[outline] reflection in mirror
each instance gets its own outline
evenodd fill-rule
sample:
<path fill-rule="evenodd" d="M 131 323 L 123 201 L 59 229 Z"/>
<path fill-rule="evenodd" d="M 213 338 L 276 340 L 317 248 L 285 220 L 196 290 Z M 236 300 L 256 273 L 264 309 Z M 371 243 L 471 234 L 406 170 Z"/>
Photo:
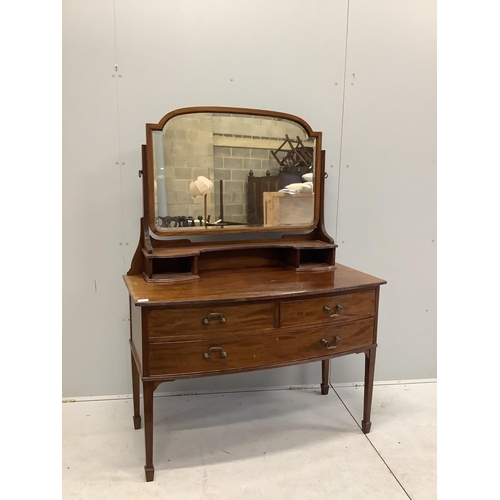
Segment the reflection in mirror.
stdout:
<path fill-rule="evenodd" d="M 292 121 L 278 117 L 223 113 L 192 113 L 175 116 L 167 121 L 162 131 L 153 131 L 153 142 L 156 228 L 161 231 L 186 228 L 217 228 L 229 226 L 252 227 L 306 226 L 313 223 L 314 205 L 313 180 L 316 142 L 302 126 Z M 193 196 L 192 185 L 201 179 L 209 180 L 202 196 Z"/>

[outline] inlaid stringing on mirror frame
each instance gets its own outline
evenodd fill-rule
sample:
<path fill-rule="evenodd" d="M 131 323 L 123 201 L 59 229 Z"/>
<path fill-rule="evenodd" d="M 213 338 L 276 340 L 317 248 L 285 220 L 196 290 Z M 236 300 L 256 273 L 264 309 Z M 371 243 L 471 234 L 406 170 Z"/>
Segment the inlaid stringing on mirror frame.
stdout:
<path fill-rule="evenodd" d="M 316 174 L 321 172 L 321 132 L 314 132 L 308 124 L 300 118 L 286 113 L 242 108 L 214 107 L 192 107 L 175 110 L 166 115 L 156 124 L 146 124 L 146 148 L 147 190 L 145 207 L 152 232 L 160 236 L 177 236 L 225 233 L 286 232 L 304 231 L 315 227 L 319 219 L 321 178 Z M 192 196 L 200 190 L 191 184 L 201 176 L 203 186 L 208 183 L 205 178 L 213 184 L 205 195 Z M 278 191 L 292 184 L 301 192 L 290 194 Z M 310 180 L 306 173 L 313 173 L 311 184 L 304 184 Z"/>

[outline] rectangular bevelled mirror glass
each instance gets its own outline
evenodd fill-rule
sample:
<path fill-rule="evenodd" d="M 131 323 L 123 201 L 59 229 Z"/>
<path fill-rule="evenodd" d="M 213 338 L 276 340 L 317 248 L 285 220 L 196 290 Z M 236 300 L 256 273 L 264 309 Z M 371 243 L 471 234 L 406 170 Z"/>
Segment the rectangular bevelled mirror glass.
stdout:
<path fill-rule="evenodd" d="M 149 159 L 152 163 L 153 182 L 149 184 L 153 189 L 150 208 L 154 210 L 154 232 L 158 234 L 176 234 L 230 228 L 234 231 L 260 228 L 272 230 L 311 227 L 315 221 L 315 188 L 314 175 L 317 165 L 317 135 L 307 130 L 307 124 L 280 116 L 236 112 L 214 111 L 175 113 L 167 115 L 157 126 L 148 125 Z"/>

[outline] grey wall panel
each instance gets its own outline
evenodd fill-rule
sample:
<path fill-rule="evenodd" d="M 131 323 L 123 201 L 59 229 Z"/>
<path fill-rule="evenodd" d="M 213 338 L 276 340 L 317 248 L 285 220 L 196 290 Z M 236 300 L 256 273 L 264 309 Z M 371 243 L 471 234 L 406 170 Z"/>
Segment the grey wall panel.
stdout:
<path fill-rule="evenodd" d="M 436 377 L 436 39 L 435 1 L 431 0 L 416 2 L 409 0 L 350 0 L 342 155 L 341 161 L 337 239 L 339 261 L 386 279 L 389 283 L 382 288 L 378 359 L 376 377 L 380 380 Z"/>
<path fill-rule="evenodd" d="M 122 238 L 121 192 L 119 160 L 116 79 L 112 77 L 114 62 L 114 24 L 113 3 L 94 0 L 86 2 L 64 2 L 63 7 L 63 163 L 63 268 L 62 341 L 63 395 L 77 396 L 127 392 L 127 382 L 124 376 L 128 367 L 127 347 L 123 340 L 127 334 L 127 298 L 121 276 L 126 268 L 120 245 Z"/>

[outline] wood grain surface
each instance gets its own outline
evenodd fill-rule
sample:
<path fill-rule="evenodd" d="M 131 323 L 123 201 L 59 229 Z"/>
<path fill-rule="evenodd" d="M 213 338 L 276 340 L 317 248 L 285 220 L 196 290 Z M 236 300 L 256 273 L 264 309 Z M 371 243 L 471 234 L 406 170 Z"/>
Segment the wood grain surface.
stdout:
<path fill-rule="evenodd" d="M 167 284 L 155 283 L 146 283 L 142 276 L 124 276 L 125 282 L 135 305 L 145 307 L 170 305 L 174 306 L 223 302 L 242 302 L 250 300 L 279 299 L 304 295 L 317 295 L 354 290 L 371 286 L 375 287 L 386 283 L 385 281 L 337 263 L 337 270 L 317 273 L 299 273 L 279 267 L 230 270 L 208 270 L 200 273 L 200 280 Z"/>

